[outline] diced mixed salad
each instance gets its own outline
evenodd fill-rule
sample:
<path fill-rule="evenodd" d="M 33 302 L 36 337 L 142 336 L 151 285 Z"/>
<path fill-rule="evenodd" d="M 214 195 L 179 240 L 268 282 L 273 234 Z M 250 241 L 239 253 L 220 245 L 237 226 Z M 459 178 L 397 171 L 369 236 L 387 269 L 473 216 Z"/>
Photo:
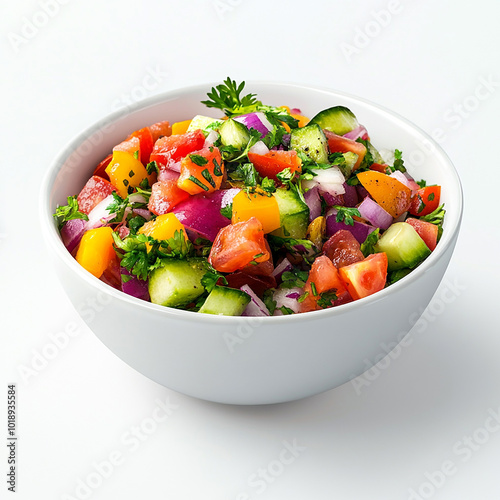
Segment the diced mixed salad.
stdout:
<path fill-rule="evenodd" d="M 441 235 L 445 211 L 440 202 L 440 186 L 414 180 L 405 168 L 401 151 L 379 151 L 371 144 L 369 133 L 348 108 L 338 105 L 321 111 L 309 120 L 297 109 L 264 105 L 252 94 L 242 95 L 245 86 L 229 79 L 212 89 L 203 104 L 218 111 L 215 117 L 200 115 L 171 125 L 166 120 L 135 131 L 103 159 L 78 195 L 67 198 L 68 205 L 57 207 L 56 216 L 63 242 L 82 267 L 107 284 L 130 295 L 160 305 L 209 314 L 255 316 L 287 315 L 335 307 L 372 295 L 407 275 L 432 253 Z"/>

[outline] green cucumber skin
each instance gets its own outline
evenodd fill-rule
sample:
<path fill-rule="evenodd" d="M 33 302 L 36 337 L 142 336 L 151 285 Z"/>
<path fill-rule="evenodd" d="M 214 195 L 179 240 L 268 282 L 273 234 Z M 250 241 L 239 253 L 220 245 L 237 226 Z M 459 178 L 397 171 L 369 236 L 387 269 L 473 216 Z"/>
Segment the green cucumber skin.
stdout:
<path fill-rule="evenodd" d="M 192 120 L 188 127 L 187 132 L 191 132 L 198 129 L 205 130 L 208 125 L 215 124 L 222 124 L 222 121 L 214 118 L 201 115 L 196 115 Z"/>
<path fill-rule="evenodd" d="M 298 239 L 302 239 L 306 237 L 309 220 L 309 208 L 294 191 L 278 188 L 274 194 L 274 196 L 277 201 L 280 214 L 280 221 L 281 227 L 272 232 L 273 235 L 281 237 L 288 237 Z"/>
<path fill-rule="evenodd" d="M 310 120 L 309 124 L 317 124 L 323 129 L 328 130 L 338 135 L 343 135 L 353 130 L 359 126 L 356 116 L 347 108 L 343 106 L 336 106 L 324 110 L 320 112 Z"/>
<path fill-rule="evenodd" d="M 328 142 L 321 128 L 317 123 L 300 128 L 292 129 L 290 141 L 290 148 L 303 153 L 317 163 L 328 163 Z"/>
<path fill-rule="evenodd" d="M 215 286 L 198 312 L 202 313 L 215 315 L 234 316 L 240 316 L 243 312 L 250 301 L 250 296 L 241 290 L 218 286 Z"/>
<path fill-rule="evenodd" d="M 403 222 L 399 222 L 393 224 L 384 232 L 375 246 L 376 252 L 386 252 L 388 259 L 388 271 L 394 271 L 406 268 L 413 268 L 429 256 L 431 252 L 425 243 L 415 230 L 410 224 Z"/>
<path fill-rule="evenodd" d="M 184 305 L 194 300 L 204 293 L 204 288 L 201 281 L 207 269 L 206 261 L 202 259 L 193 259 L 191 260 L 174 260 L 167 262 L 164 266 L 153 271 L 149 279 L 149 291 L 152 303 L 172 307 Z"/>
<path fill-rule="evenodd" d="M 246 126 L 230 118 L 221 125 L 218 130 L 222 144 L 225 146 L 233 146 L 240 150 L 244 149 L 248 143 L 250 139 L 250 134 Z"/>

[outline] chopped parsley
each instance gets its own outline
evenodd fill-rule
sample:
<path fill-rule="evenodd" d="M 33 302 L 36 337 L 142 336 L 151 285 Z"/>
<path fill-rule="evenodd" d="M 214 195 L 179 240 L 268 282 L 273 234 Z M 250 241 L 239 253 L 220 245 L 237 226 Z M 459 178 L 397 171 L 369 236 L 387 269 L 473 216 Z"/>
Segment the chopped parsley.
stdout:
<path fill-rule="evenodd" d="M 63 226 L 65 222 L 75 219 L 82 219 L 86 221 L 88 220 L 88 216 L 85 214 L 79 211 L 78 201 L 76 196 L 69 196 L 67 199 L 67 205 L 63 206 L 58 206 L 53 216 L 58 220 L 59 229 Z"/>
<path fill-rule="evenodd" d="M 361 215 L 358 209 L 349 207 L 339 206 L 335 205 L 333 208 L 337 210 L 336 218 L 336 222 L 343 222 L 347 225 L 354 225 L 354 216 L 361 217 Z"/>

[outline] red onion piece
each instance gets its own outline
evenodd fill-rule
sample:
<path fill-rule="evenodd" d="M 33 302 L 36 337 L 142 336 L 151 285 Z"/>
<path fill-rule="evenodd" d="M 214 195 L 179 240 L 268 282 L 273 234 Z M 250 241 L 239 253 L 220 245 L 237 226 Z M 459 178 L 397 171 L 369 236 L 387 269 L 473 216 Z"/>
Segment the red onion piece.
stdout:
<path fill-rule="evenodd" d="M 344 206 L 345 206 L 344 197 L 342 194 L 333 196 L 330 193 L 326 192 L 322 192 L 321 195 L 327 205 L 327 206 L 331 207 L 335 205 Z"/>
<path fill-rule="evenodd" d="M 180 174 L 179 173 L 169 169 L 163 169 L 159 172 L 157 181 L 172 180 L 176 180 L 178 179 Z"/>
<path fill-rule="evenodd" d="M 420 188 L 419 186 L 414 180 L 410 180 L 405 174 L 400 171 L 396 170 L 390 174 L 390 176 L 396 179 L 407 187 L 412 190 L 412 197 Z"/>
<path fill-rule="evenodd" d="M 140 279 L 136 276 L 131 274 L 126 268 L 122 267 L 120 268 L 122 285 L 122 291 L 134 297 L 144 300 L 149 301 L 150 299 L 148 288 L 148 282 Z M 130 277 L 124 279 L 124 275 L 125 276 Z"/>
<path fill-rule="evenodd" d="M 240 291 L 241 290 L 249 295 L 251 299 L 244 311 L 243 310 L 242 316 L 270 316 L 269 311 L 263 302 L 248 285 L 244 285 L 240 287 Z"/>
<path fill-rule="evenodd" d="M 274 315 L 279 315 L 283 314 L 279 310 L 280 307 L 284 306 L 290 309 L 295 313 L 299 312 L 300 305 L 297 299 L 303 294 L 303 289 L 296 287 L 289 289 L 279 289 L 274 292 L 273 298 L 276 302 L 277 313 L 276 311 Z M 290 297 L 289 295 L 295 295 L 295 293 L 297 298 Z"/>
<path fill-rule="evenodd" d="M 119 227 L 118 232 L 119 237 L 122 239 L 126 238 L 130 233 L 130 229 L 126 226 L 123 225 Z"/>
<path fill-rule="evenodd" d="M 349 184 L 345 183 L 343 184 L 345 191 L 345 192 L 343 196 L 344 202 L 344 206 L 349 207 L 354 207 L 358 204 L 359 200 L 357 191 L 355 186 L 347 185 Z"/>
<path fill-rule="evenodd" d="M 265 155 L 269 153 L 269 150 L 266 145 L 262 141 L 258 141 L 257 143 L 252 146 L 249 150 L 249 152 L 254 154 L 261 155 Z"/>
<path fill-rule="evenodd" d="M 369 222 L 374 226 L 384 230 L 388 228 L 393 222 L 393 217 L 387 212 L 379 205 L 375 201 L 368 197 L 366 197 L 361 204 L 357 207 L 360 213 L 362 218 L 366 219 Z"/>
<path fill-rule="evenodd" d="M 197 232 L 200 236 L 213 242 L 218 233 L 221 228 L 229 225 L 231 221 L 220 213 L 220 209 L 229 204 L 240 189 L 233 188 L 226 190 L 218 190 L 209 194 L 200 194 L 192 196 L 183 202 L 174 207 L 172 211 L 183 225 L 188 229 Z"/>
<path fill-rule="evenodd" d="M 60 232 L 62 240 L 65 246 L 70 253 L 74 250 L 79 243 L 86 229 L 86 221 L 82 219 L 73 219 L 66 222 L 62 228 Z"/>
<path fill-rule="evenodd" d="M 359 138 L 360 138 L 364 140 L 369 140 L 369 136 L 368 132 L 364 126 L 363 125 L 359 125 L 358 127 L 351 131 L 343 135 L 345 136 L 342 136 L 352 140 L 355 140 Z"/>
<path fill-rule="evenodd" d="M 356 189 L 358 196 L 359 199 L 363 199 L 367 196 L 369 196 L 369 194 L 365 187 L 360 184 L 356 186 Z"/>
<path fill-rule="evenodd" d="M 107 208 L 114 200 L 113 196 L 109 195 L 97 205 L 96 205 L 88 215 L 89 221 L 88 219 L 86 230 L 93 229 L 104 226 L 108 222 L 115 217 L 114 213 L 110 214 Z"/>
<path fill-rule="evenodd" d="M 318 186 L 320 194 L 328 193 L 332 196 L 336 196 L 344 193 L 345 189 L 343 185 L 345 183 L 345 179 L 342 173 L 338 167 L 332 166 L 331 168 L 325 169 L 313 169 L 313 171 L 316 175 L 310 180 L 306 180 L 302 182 L 302 186 L 307 189 L 311 189 L 315 186 Z"/>
<path fill-rule="evenodd" d="M 132 203 L 142 203 L 147 204 L 147 199 L 141 194 L 137 192 L 130 195 L 129 196 L 129 201 Z"/>
<path fill-rule="evenodd" d="M 301 109 L 297 108 L 291 108 L 290 110 L 290 114 L 302 115 L 302 113 Z"/>
<path fill-rule="evenodd" d="M 262 134 L 263 139 L 273 128 L 272 124 L 269 121 L 263 112 L 254 112 L 248 114 L 235 117 L 234 116 L 234 120 L 239 122 L 245 125 L 249 129 L 253 128 Z"/>
<path fill-rule="evenodd" d="M 175 172 L 176 172 L 180 173 L 181 169 L 181 161 L 177 161 L 175 162 L 170 162 L 168 163 L 166 168 Z"/>
<path fill-rule="evenodd" d="M 288 271 L 292 271 L 293 267 L 289 260 L 285 257 L 281 262 L 274 270 L 271 275 L 275 277 L 276 279 L 280 279 L 283 273 Z"/>
<path fill-rule="evenodd" d="M 133 213 L 142 217 L 148 221 L 150 220 L 152 216 L 151 212 L 147 209 L 143 208 L 136 208 L 138 209 L 133 209 Z"/>
<path fill-rule="evenodd" d="M 311 221 L 315 219 L 321 215 L 321 202 L 317 186 L 316 186 L 304 193 L 304 197 L 305 201 L 309 208 L 309 220 Z"/>
<path fill-rule="evenodd" d="M 326 233 L 328 237 L 333 236 L 337 231 L 342 229 L 350 231 L 359 243 L 363 243 L 371 232 L 375 230 L 375 227 L 369 225 L 361 222 L 355 221 L 353 225 L 348 225 L 343 222 L 336 222 L 336 215 L 337 211 L 334 209 L 330 209 L 326 215 Z"/>

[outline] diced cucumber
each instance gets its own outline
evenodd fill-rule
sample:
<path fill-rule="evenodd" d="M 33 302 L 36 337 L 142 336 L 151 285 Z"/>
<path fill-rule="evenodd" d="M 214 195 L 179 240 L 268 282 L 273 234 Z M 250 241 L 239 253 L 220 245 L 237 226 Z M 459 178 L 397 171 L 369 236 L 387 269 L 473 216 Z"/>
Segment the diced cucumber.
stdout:
<path fill-rule="evenodd" d="M 405 268 L 413 268 L 425 259 L 431 252 L 425 243 L 412 226 L 405 222 L 399 222 L 393 224 L 384 232 L 375 246 L 376 252 L 386 252 L 388 259 L 388 270 L 393 271 Z"/>
<path fill-rule="evenodd" d="M 241 290 L 225 287 L 215 286 L 208 296 L 205 302 L 199 310 L 200 313 L 229 316 L 240 316 L 250 301 L 250 296 Z"/>
<path fill-rule="evenodd" d="M 218 132 L 219 132 L 221 141 L 224 146 L 232 146 L 239 150 L 243 150 L 248 143 L 250 139 L 250 133 L 245 125 L 232 119 L 228 119 L 219 127 Z"/>
<path fill-rule="evenodd" d="M 152 303 L 173 307 L 186 304 L 194 300 L 202 294 L 204 290 L 201 280 L 207 270 L 206 261 L 203 259 L 181 260 L 174 260 L 172 259 L 159 268 L 153 271 L 149 279 L 149 291 Z"/>
<path fill-rule="evenodd" d="M 366 141 L 366 143 L 368 151 L 372 156 L 375 163 L 383 164 L 385 162 L 383 158 L 380 154 L 378 150 L 368 141 Z"/>
<path fill-rule="evenodd" d="M 297 239 L 303 239 L 306 235 L 309 222 L 309 209 L 306 203 L 304 203 L 296 192 L 279 187 L 273 195 L 277 201 L 280 214 L 280 221 L 281 227 L 270 234 L 282 237 L 289 237 Z"/>
<path fill-rule="evenodd" d="M 312 118 L 309 124 L 318 124 L 323 129 L 328 130 L 338 135 L 343 135 L 358 127 L 359 125 L 355 115 L 347 108 L 343 106 L 335 106 L 322 111 Z"/>
<path fill-rule="evenodd" d="M 191 132 L 198 129 L 205 130 L 209 125 L 212 130 L 213 128 L 217 129 L 222 123 L 222 121 L 214 118 L 201 115 L 196 115 L 192 120 L 188 127 L 187 132 Z"/>
<path fill-rule="evenodd" d="M 328 142 L 320 126 L 316 124 L 312 124 L 301 128 L 291 129 L 290 148 L 303 153 L 317 163 L 328 163 Z"/>
<path fill-rule="evenodd" d="M 356 163 L 358 159 L 358 155 L 355 153 L 351 152 L 347 152 L 342 154 L 344 158 L 345 162 L 346 163 L 340 164 L 338 166 L 345 178 L 346 179 L 347 179 L 351 176 L 354 166 Z"/>

